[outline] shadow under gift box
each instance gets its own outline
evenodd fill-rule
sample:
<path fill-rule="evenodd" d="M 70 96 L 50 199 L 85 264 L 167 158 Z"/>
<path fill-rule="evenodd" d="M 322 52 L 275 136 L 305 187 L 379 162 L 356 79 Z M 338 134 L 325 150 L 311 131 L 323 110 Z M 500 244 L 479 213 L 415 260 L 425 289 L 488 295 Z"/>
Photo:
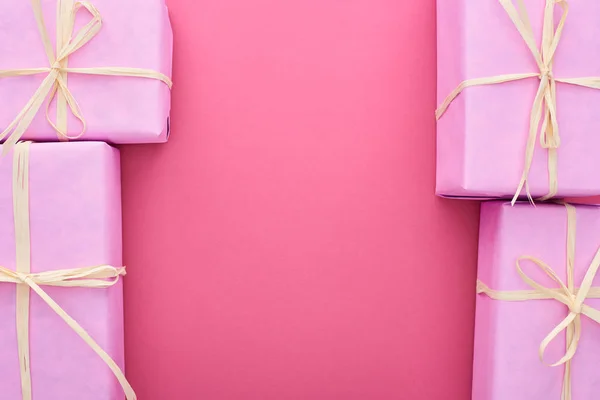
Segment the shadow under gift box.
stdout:
<path fill-rule="evenodd" d="M 511 301 L 493 299 L 484 294 L 477 294 L 476 305 L 473 392 L 473 400 L 544 400 L 561 398 L 565 365 L 550 367 L 540 361 L 538 350 L 542 341 L 569 313 L 568 307 L 554 299 Z M 493 290 L 503 291 L 532 290 L 519 275 L 516 268 L 517 258 L 524 256 L 536 257 L 548 264 L 563 282 L 567 284 L 567 211 L 563 204 L 538 204 L 535 208 L 528 203 L 518 203 L 512 208 L 509 202 L 493 201 L 482 203 L 481 211 L 478 271 L 478 279 Z M 596 399 L 600 390 L 600 325 L 582 315 L 581 338 L 571 365 L 572 400 Z M 576 225 L 574 267 L 574 287 L 579 288 L 600 245 L 600 206 L 576 205 Z M 566 334 L 563 330 L 549 346 L 544 357 L 548 365 L 558 361 L 566 352 Z M 530 261 L 520 261 L 523 271 L 532 278 L 550 289 L 560 287 Z M 586 299 L 585 304 L 600 309 L 600 299 Z M 593 279 L 593 287 L 600 287 L 600 276 Z"/>
<path fill-rule="evenodd" d="M 33 273 L 108 264 L 117 267 L 122 266 L 120 183 L 119 151 L 100 141 L 69 143 L 33 143 L 30 148 L 29 192 L 31 241 L 31 269 Z M 34 400 L 115 400 L 124 398 L 123 391 L 113 374 L 100 358 L 35 292 L 31 291 L 29 328 L 32 390 Z M 122 369 L 124 365 L 122 285 L 120 281 L 114 286 L 104 289 L 41 286 L 65 311 L 79 323 Z M 0 397 L 4 400 L 22 400 L 16 328 L 16 285 L 12 283 L 0 283 Z M 13 156 L 9 155 L 0 158 L 0 266 L 15 270 L 15 241 L 12 188 Z"/>
<path fill-rule="evenodd" d="M 95 140 L 113 143 L 150 143 L 167 141 L 169 131 L 170 89 L 163 81 L 148 78 L 91 75 L 67 73 L 68 86 L 79 106 L 88 128 L 80 140 Z M 102 27 L 96 36 L 68 58 L 68 68 L 115 67 L 140 68 L 156 71 L 170 77 L 172 66 L 172 33 L 167 10 L 164 0 L 90 0 L 102 17 Z M 32 0 L 1 0 L 0 8 L 0 70 L 49 67 L 49 63 L 36 22 L 32 6 Z M 36 75 L 0 78 L 0 132 L 9 126 L 38 88 L 48 73 Z M 23 140 L 46 141 L 57 141 L 57 134 L 46 119 L 46 100 L 22 138 Z M 46 29 L 56 54 L 57 16 L 57 0 L 45 0 L 41 2 Z M 68 111 L 68 136 L 78 135 L 82 128 L 81 122 Z M 91 15 L 84 9 L 80 9 L 76 16 L 75 32 L 91 20 Z M 49 116 L 52 121 L 56 121 L 56 100 L 50 105 Z"/>
<path fill-rule="evenodd" d="M 473 198 L 512 197 L 517 190 L 525 164 L 525 152 L 533 101 L 540 83 L 538 76 L 522 80 L 492 85 L 470 87 L 462 91 L 439 120 L 437 126 L 437 176 L 436 193 L 443 196 Z M 498 0 L 437 0 L 438 107 L 462 81 L 499 75 L 540 72 L 532 54 L 502 6 Z M 600 147 L 600 90 L 556 82 L 556 99 L 560 144 L 557 150 L 558 197 L 582 197 L 600 194 L 600 158 L 597 154 Z M 596 0 L 571 1 L 563 32 L 555 54 L 552 70 L 556 78 L 600 77 L 600 3 Z M 530 191 L 534 198 L 546 195 L 549 191 L 548 150 L 541 147 L 538 132 L 529 179 Z M 544 0 L 524 0 L 539 49 L 543 28 Z M 560 7 L 556 6 L 555 23 L 562 14 Z"/>

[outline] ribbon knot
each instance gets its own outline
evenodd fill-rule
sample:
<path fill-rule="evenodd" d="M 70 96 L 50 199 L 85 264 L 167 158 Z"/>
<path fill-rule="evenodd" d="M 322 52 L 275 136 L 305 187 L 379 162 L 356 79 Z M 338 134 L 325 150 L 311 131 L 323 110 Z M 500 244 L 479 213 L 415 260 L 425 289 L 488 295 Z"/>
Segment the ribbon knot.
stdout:
<path fill-rule="evenodd" d="M 15 277 L 23 284 L 27 284 L 31 281 L 31 277 L 30 274 L 23 273 L 19 272 L 15 272 Z"/>
<path fill-rule="evenodd" d="M 572 302 L 568 305 L 570 312 L 574 313 L 578 315 L 582 313 L 582 309 L 583 303 L 577 301 L 574 295 L 571 295 L 572 299 L 571 297 Z"/>
<path fill-rule="evenodd" d="M 540 79 L 544 78 L 553 79 L 552 71 L 551 68 L 545 66 L 545 67 L 541 69 L 541 73 L 539 77 Z"/>
<path fill-rule="evenodd" d="M 53 63 L 50 68 L 51 71 L 55 70 L 60 72 L 63 68 L 60 61 L 57 61 Z M 57 77 L 56 79 L 58 79 Z"/>

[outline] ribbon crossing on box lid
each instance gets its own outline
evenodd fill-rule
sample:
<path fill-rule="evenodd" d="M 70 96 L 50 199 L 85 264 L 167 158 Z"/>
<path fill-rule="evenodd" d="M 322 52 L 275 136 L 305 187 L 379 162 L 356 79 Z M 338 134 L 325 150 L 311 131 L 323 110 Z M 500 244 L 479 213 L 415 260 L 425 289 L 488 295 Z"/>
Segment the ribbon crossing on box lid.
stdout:
<path fill-rule="evenodd" d="M 153 79 L 162 81 L 171 89 L 173 81 L 163 73 L 148 69 L 117 66 L 103 66 L 83 68 L 68 68 L 68 62 L 69 56 L 76 52 L 94 38 L 100 31 L 102 27 L 102 16 L 98 9 L 89 1 L 57 0 L 57 22 L 56 53 L 53 49 L 43 18 L 41 0 L 31 0 L 34 16 L 49 63 L 49 67 L 37 67 L 0 70 L 0 78 L 19 77 L 31 75 L 47 74 L 43 81 L 27 103 L 14 119 L 0 134 L 0 141 L 6 139 L 3 153 L 6 154 L 20 139 L 27 130 L 46 99 L 48 100 L 46 108 L 46 119 L 56 132 L 60 140 L 77 139 L 84 135 L 86 128 L 86 122 L 78 104 L 68 87 L 67 74 L 79 74 L 113 76 Z M 80 134 L 70 137 L 67 132 L 67 108 L 82 123 Z M 74 33 L 75 19 L 78 13 L 83 10 L 87 10 L 93 18 L 78 31 Z M 55 124 L 50 117 L 49 110 L 50 104 L 56 99 L 57 108 Z"/>
<path fill-rule="evenodd" d="M 528 179 L 533 159 L 536 139 L 539 129 L 541 147 L 548 150 L 548 167 L 549 193 L 539 200 L 546 200 L 555 196 L 558 190 L 557 163 L 557 151 L 560 146 L 560 139 L 557 115 L 556 94 L 556 84 L 561 83 L 581 86 L 593 89 L 600 89 L 600 77 L 585 77 L 563 78 L 553 76 L 553 59 L 561 37 L 567 18 L 569 7 L 567 0 L 546 0 L 544 12 L 543 28 L 541 50 L 537 47 L 535 36 L 523 0 L 516 0 L 517 6 L 514 5 L 513 0 L 499 0 L 500 4 L 504 9 L 533 56 L 539 71 L 522 73 L 514 73 L 471 79 L 462 82 L 448 95 L 436 111 L 436 119 L 440 119 L 456 97 L 464 90 L 470 87 L 485 85 L 492 85 L 534 78 L 538 78 L 540 83 L 532 105 L 529 124 L 523 171 L 512 201 L 513 205 L 524 188 L 530 201 L 533 201 L 529 190 Z M 556 29 L 554 25 L 555 6 L 560 6 L 562 13 Z"/>
<path fill-rule="evenodd" d="M 78 287 L 104 289 L 115 285 L 125 273 L 125 267 L 117 268 L 107 265 L 35 273 L 31 273 L 31 246 L 29 212 L 29 151 L 30 142 L 19 142 L 14 146 L 13 163 L 13 205 L 16 246 L 16 268 L 15 272 L 0 266 L 0 283 L 12 283 L 17 284 L 16 300 L 16 313 L 17 337 L 21 382 L 22 400 L 32 400 L 32 395 L 29 347 L 29 322 L 30 290 L 34 291 L 69 327 L 73 329 L 106 364 L 114 374 L 123 389 L 127 400 L 133 400 L 137 398 L 133 389 L 116 363 L 76 321 L 65 311 L 43 290 L 42 286 Z"/>
<path fill-rule="evenodd" d="M 600 325 L 600 311 L 584 303 L 585 299 L 600 298 L 600 287 L 592 287 L 593 281 L 600 267 L 600 246 L 598 249 L 584 277 L 580 287 L 576 288 L 574 280 L 576 232 L 576 210 L 574 206 L 565 203 L 567 214 L 566 260 L 567 278 L 566 285 L 550 266 L 538 258 L 530 256 L 523 256 L 516 260 L 516 268 L 521 279 L 533 290 L 523 290 L 501 291 L 491 289 L 483 281 L 477 280 L 477 293 L 486 295 L 495 300 L 508 301 L 555 300 L 565 305 L 570 312 L 542 341 L 539 348 L 540 361 L 544 362 L 544 353 L 549 344 L 558 337 L 561 332 L 566 330 L 566 340 L 567 350 L 561 359 L 549 365 L 553 367 L 564 365 L 565 370 L 562 389 L 562 400 L 572 400 L 571 389 L 571 361 L 576 353 L 580 337 L 582 333 L 581 324 L 581 316 L 584 315 Z M 558 285 L 558 289 L 546 287 L 530 277 L 524 272 L 521 266 L 521 261 L 529 261 L 538 267 Z"/>

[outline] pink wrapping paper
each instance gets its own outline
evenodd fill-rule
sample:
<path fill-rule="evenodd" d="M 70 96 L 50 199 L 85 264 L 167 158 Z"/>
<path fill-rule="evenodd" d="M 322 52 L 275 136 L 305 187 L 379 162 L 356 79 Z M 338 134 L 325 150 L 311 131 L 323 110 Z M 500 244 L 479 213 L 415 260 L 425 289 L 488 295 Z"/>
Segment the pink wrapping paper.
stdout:
<path fill-rule="evenodd" d="M 82 140 L 99 140 L 114 143 L 139 143 L 166 142 L 169 131 L 170 91 L 165 83 L 154 79 L 123 77 L 79 75 L 71 72 L 68 76 L 68 85 L 79 105 L 88 125 Z M 126 67 L 152 69 L 171 77 L 172 35 L 167 9 L 163 0 L 91 0 L 102 15 L 103 25 L 98 35 L 69 58 L 69 67 Z M 1 0 L 0 8 L 0 69 L 45 67 L 49 64 L 34 17 L 30 0 Z M 8 126 L 21 110 L 39 86 L 45 75 L 0 79 L 0 132 Z M 57 141 L 57 135 L 45 118 L 45 104 L 23 137 L 28 140 Z M 56 34 L 56 10 L 57 0 L 42 0 L 46 27 L 54 47 Z M 83 126 L 69 111 L 68 130 L 69 135 L 77 135 Z M 76 26 L 77 30 L 91 19 L 85 10 L 78 13 Z M 56 113 L 53 104 L 50 115 L 54 120 Z"/>
<path fill-rule="evenodd" d="M 554 300 L 532 300 L 521 302 L 511 302 L 491 299 L 482 294 L 477 296 L 475 330 L 473 400 L 560 400 L 564 366 L 548 367 L 538 359 L 538 349 L 541 341 L 568 313 L 567 307 Z M 517 203 L 513 208 L 507 202 L 488 202 L 481 205 L 478 278 L 494 290 L 530 290 L 517 273 L 515 263 L 518 257 L 525 255 L 536 256 L 551 266 L 566 284 L 566 251 L 567 213 L 564 206 L 555 204 L 541 204 L 534 207 L 527 203 Z M 572 361 L 572 400 L 597 400 L 600 389 L 600 326 L 583 315 L 582 320 L 582 333 L 577 352 Z M 600 207 L 577 205 L 574 284 L 579 286 L 600 244 Z M 545 359 L 549 364 L 558 361 L 565 352 L 566 333 L 561 333 L 546 351 Z M 549 288 L 559 287 L 530 262 L 522 261 L 521 265 L 526 273 Z M 600 299 L 587 299 L 584 303 L 600 309 Z M 593 286 L 600 286 L 600 277 L 596 276 Z"/>
<path fill-rule="evenodd" d="M 437 194 L 456 197 L 512 197 L 517 188 L 523 170 L 531 107 L 539 84 L 539 79 L 532 78 L 522 81 L 467 88 L 454 101 L 438 122 L 437 147 Z M 530 51 L 498 0 L 437 0 L 438 67 L 438 106 L 461 81 L 504 74 L 539 72 L 538 68 Z M 600 158 L 596 155 L 600 147 L 600 135 L 596 134 L 600 127 L 600 91 L 557 82 L 557 109 L 561 144 L 558 150 L 558 196 L 584 196 L 600 194 L 600 180 L 592 171 L 600 170 Z M 559 78 L 600 76 L 600 3 L 596 0 L 579 0 L 571 2 L 563 34 L 554 58 L 554 75 Z M 548 193 L 547 151 L 542 148 L 537 140 L 529 181 L 532 195 L 538 197 Z M 525 4 L 539 45 L 541 38 L 545 0 L 526 0 Z M 561 14 L 557 6 L 555 16 L 557 22 Z"/>
<path fill-rule="evenodd" d="M 48 143 L 31 145 L 30 174 L 31 270 L 37 272 L 108 264 L 121 267 L 120 167 L 118 150 L 99 142 L 74 143 Z M 53 311 L 32 291 L 30 306 L 30 344 L 33 399 L 38 400 L 111 400 L 124 399 L 122 389 L 109 369 L 94 351 Z M 94 338 L 122 369 L 124 364 L 122 287 L 120 283 L 107 289 L 43 287 L 46 292 Z M 16 336 L 15 313 L 16 284 L 0 283 L 0 397 L 4 400 L 21 400 L 20 378 Z M 12 155 L 0 158 L 0 265 L 15 270 L 15 245 L 12 198 Z"/>

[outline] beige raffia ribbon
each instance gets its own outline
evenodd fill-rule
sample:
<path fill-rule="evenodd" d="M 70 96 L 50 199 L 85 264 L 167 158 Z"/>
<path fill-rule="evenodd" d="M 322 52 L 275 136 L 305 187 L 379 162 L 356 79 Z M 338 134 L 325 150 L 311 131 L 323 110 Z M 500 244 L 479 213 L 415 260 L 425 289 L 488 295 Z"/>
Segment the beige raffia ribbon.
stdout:
<path fill-rule="evenodd" d="M 541 49 L 537 48 L 536 42 L 529 18 L 522 0 L 517 0 L 517 8 L 511 0 L 499 0 L 499 1 L 530 50 L 539 69 L 539 72 L 509 74 L 466 80 L 450 93 L 436 111 L 436 118 L 439 120 L 456 97 L 467 88 L 475 86 L 499 84 L 537 77 L 540 83 L 532 105 L 529 124 L 529 131 L 526 148 L 524 170 L 512 202 L 516 202 L 524 187 L 528 198 L 532 201 L 528 183 L 528 178 L 533 158 L 537 133 L 541 121 L 540 145 L 548 151 L 549 193 L 539 200 L 545 200 L 555 196 L 558 190 L 557 163 L 557 150 L 560 145 L 560 139 L 557 119 L 556 82 L 560 82 L 595 89 L 600 89 L 600 77 L 557 78 L 552 74 L 553 60 L 564 27 L 568 12 L 568 4 L 566 0 L 546 0 L 544 15 L 543 30 Z M 562 8 L 562 15 L 555 30 L 554 23 L 554 10 L 556 4 Z"/>
<path fill-rule="evenodd" d="M 131 386 L 116 363 L 71 316 L 66 313 L 44 290 L 41 286 L 77 287 L 94 288 L 107 288 L 116 284 L 121 276 L 125 276 L 125 267 L 117 268 L 108 265 L 34 273 L 31 273 L 30 266 L 29 189 L 29 142 L 18 142 L 14 148 L 13 169 L 13 203 L 16 249 L 16 272 L 0 266 L 0 282 L 17 284 L 16 301 L 16 320 L 22 396 L 22 400 L 32 400 L 32 394 L 29 350 L 29 300 L 30 290 L 34 291 L 43 301 L 75 331 L 106 364 L 114 374 L 121 385 L 128 400 L 133 400 L 137 398 Z"/>
<path fill-rule="evenodd" d="M 30 125 L 47 97 L 46 118 L 56 132 L 60 140 L 76 139 L 82 136 L 86 130 L 86 122 L 75 99 L 67 86 L 67 73 L 95 75 L 120 76 L 155 79 L 163 81 L 169 88 L 173 87 L 171 79 L 162 73 L 152 70 L 139 68 L 115 67 L 68 68 L 68 58 L 95 37 L 102 27 L 102 19 L 99 11 L 89 1 L 57 0 L 57 19 L 56 54 L 54 51 L 44 23 L 42 8 L 40 0 L 31 0 L 33 11 L 49 63 L 50 67 L 0 70 L 0 78 L 13 77 L 42 74 L 47 74 L 39 87 L 21 111 L 0 135 L 0 140 L 4 140 L 8 136 L 2 153 L 6 154 L 19 140 Z M 82 128 L 79 134 L 75 136 L 69 136 L 67 132 L 67 105 L 75 117 L 81 122 Z M 77 32 L 73 31 L 77 13 L 82 9 L 87 10 L 93 18 Z M 52 122 L 49 113 L 49 107 L 56 96 L 57 102 L 57 111 L 56 124 Z"/>
<path fill-rule="evenodd" d="M 566 366 L 563 381 L 562 400 L 571 400 L 571 361 L 576 352 L 581 333 L 581 314 L 600 324 L 600 311 L 583 303 L 587 298 L 600 299 L 600 287 L 591 287 L 600 266 L 600 247 L 596 253 L 579 288 L 575 288 L 574 284 L 576 221 L 576 210 L 574 206 L 568 204 L 564 204 L 567 210 L 567 255 L 566 259 L 567 279 L 567 284 L 564 283 L 550 266 L 538 258 L 527 256 L 520 257 L 516 262 L 516 269 L 522 280 L 534 290 L 500 291 L 492 290 L 481 281 L 477 280 L 477 293 L 486 295 L 495 300 L 508 301 L 522 301 L 552 299 L 558 301 L 568 307 L 569 313 L 542 341 L 539 348 L 540 361 L 544 362 L 544 354 L 547 347 L 562 331 L 566 329 L 566 352 L 562 358 L 549 366 Z M 547 288 L 528 276 L 522 269 L 520 263 L 524 260 L 532 262 L 536 265 L 555 282 L 559 285 L 559 288 Z"/>

